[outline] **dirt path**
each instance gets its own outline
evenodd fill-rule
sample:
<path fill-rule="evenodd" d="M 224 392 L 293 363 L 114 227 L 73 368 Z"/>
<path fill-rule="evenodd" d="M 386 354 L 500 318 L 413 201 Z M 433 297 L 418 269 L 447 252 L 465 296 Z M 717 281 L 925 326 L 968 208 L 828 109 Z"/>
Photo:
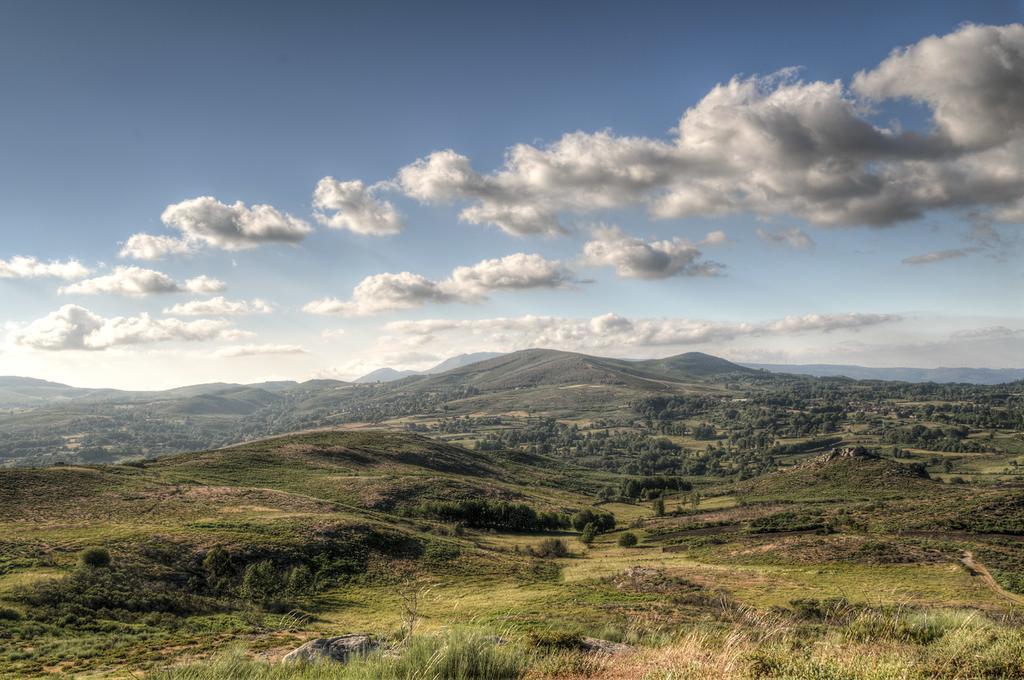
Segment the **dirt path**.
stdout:
<path fill-rule="evenodd" d="M 1024 596 L 1019 595 L 1006 590 L 1001 587 L 984 565 L 975 560 L 972 551 L 965 551 L 960 561 L 966 566 L 972 575 L 980 576 L 982 580 L 991 590 L 1005 598 L 1010 600 L 1019 605 L 1024 605 Z"/>

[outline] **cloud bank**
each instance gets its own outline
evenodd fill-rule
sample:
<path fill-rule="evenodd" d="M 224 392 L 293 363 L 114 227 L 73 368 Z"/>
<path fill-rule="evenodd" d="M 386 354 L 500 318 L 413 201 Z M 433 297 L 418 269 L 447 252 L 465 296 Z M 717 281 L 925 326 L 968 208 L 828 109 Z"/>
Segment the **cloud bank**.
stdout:
<path fill-rule="evenodd" d="M 931 37 L 893 53 L 874 68 L 857 72 L 849 89 L 841 82 L 803 81 L 793 68 L 764 77 L 736 78 L 713 88 L 703 99 L 683 113 L 671 138 L 621 137 L 609 131 L 567 133 L 548 145 L 517 144 L 508 150 L 503 166 L 489 174 L 475 170 L 469 158 L 450 149 L 437 151 L 406 166 L 397 173 L 396 184 L 407 196 L 426 204 L 462 203 L 461 219 L 474 224 L 491 224 L 512 235 L 558 235 L 568 231 L 562 216 L 640 205 L 653 217 L 665 219 L 745 213 L 761 216 L 794 215 L 821 226 L 848 225 L 886 226 L 919 218 L 936 208 L 979 211 L 994 220 L 1019 221 L 1024 214 L 1024 24 L 1002 26 L 965 25 L 952 34 Z M 932 128 L 919 132 L 874 124 L 872 106 L 905 99 L 922 103 L 931 114 Z"/>
<path fill-rule="evenodd" d="M 39 350 L 59 351 L 64 350 L 102 350 L 118 346 L 173 341 L 200 341 L 238 337 L 226 320 L 200 319 L 188 322 L 173 318 L 157 319 L 145 313 L 129 317 L 123 316 L 104 318 L 80 306 L 69 304 L 39 319 L 10 331 L 8 337 L 14 344 Z"/>

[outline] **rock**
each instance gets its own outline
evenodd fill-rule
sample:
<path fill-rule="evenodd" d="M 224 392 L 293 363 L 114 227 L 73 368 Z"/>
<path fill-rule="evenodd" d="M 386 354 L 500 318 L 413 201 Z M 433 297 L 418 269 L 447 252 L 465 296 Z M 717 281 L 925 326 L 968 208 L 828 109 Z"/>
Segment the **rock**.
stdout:
<path fill-rule="evenodd" d="M 624 654 L 632 650 L 630 645 L 623 643 L 618 643 L 606 640 L 588 637 L 583 637 L 581 643 L 582 650 L 591 653 L 598 653 L 612 655 Z"/>
<path fill-rule="evenodd" d="M 282 663 L 299 662 L 297 661 L 312 662 L 326 659 L 342 663 L 347 661 L 350 656 L 367 654 L 377 648 L 378 644 L 369 634 L 349 634 L 330 638 L 320 638 L 309 641 L 285 655 L 282 659 Z"/>

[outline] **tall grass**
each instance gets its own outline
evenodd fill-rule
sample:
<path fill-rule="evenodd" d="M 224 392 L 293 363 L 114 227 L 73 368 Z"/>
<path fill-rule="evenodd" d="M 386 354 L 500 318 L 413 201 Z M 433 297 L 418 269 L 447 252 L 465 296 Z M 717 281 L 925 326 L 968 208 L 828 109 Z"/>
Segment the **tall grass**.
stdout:
<path fill-rule="evenodd" d="M 522 676 L 529 665 L 532 654 L 520 647 L 496 644 L 494 639 L 475 632 L 454 630 L 442 636 L 417 636 L 396 650 L 375 652 L 364 657 L 354 659 L 345 664 L 330 662 L 284 664 L 255 660 L 238 651 L 220 657 L 211 662 L 195 663 L 149 674 L 147 678 L 154 680 L 513 680 Z"/>

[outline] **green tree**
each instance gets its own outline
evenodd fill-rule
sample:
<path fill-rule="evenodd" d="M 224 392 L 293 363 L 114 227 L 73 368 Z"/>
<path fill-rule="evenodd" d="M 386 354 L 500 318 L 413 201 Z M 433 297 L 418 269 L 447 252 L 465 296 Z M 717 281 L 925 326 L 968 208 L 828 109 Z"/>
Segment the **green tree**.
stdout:
<path fill-rule="evenodd" d="M 652 506 L 655 516 L 659 517 L 664 516 L 665 512 L 665 504 L 663 498 L 657 498 L 652 502 Z"/>
<path fill-rule="evenodd" d="M 637 536 L 631 532 L 626 532 L 619 536 L 618 541 L 618 546 L 628 548 L 636 546 L 638 542 Z"/>
<path fill-rule="evenodd" d="M 580 541 L 588 546 L 592 544 L 598 533 L 596 526 L 591 522 L 585 526 L 580 536 Z"/>
<path fill-rule="evenodd" d="M 279 576 L 272 562 L 267 560 L 250 564 L 244 569 L 241 588 L 241 595 L 253 602 L 265 602 L 277 594 L 281 588 Z"/>
<path fill-rule="evenodd" d="M 206 575 L 207 586 L 214 592 L 219 592 L 226 589 L 234 575 L 234 570 L 229 552 L 220 546 L 215 546 L 208 551 L 203 561 L 203 568 Z"/>

